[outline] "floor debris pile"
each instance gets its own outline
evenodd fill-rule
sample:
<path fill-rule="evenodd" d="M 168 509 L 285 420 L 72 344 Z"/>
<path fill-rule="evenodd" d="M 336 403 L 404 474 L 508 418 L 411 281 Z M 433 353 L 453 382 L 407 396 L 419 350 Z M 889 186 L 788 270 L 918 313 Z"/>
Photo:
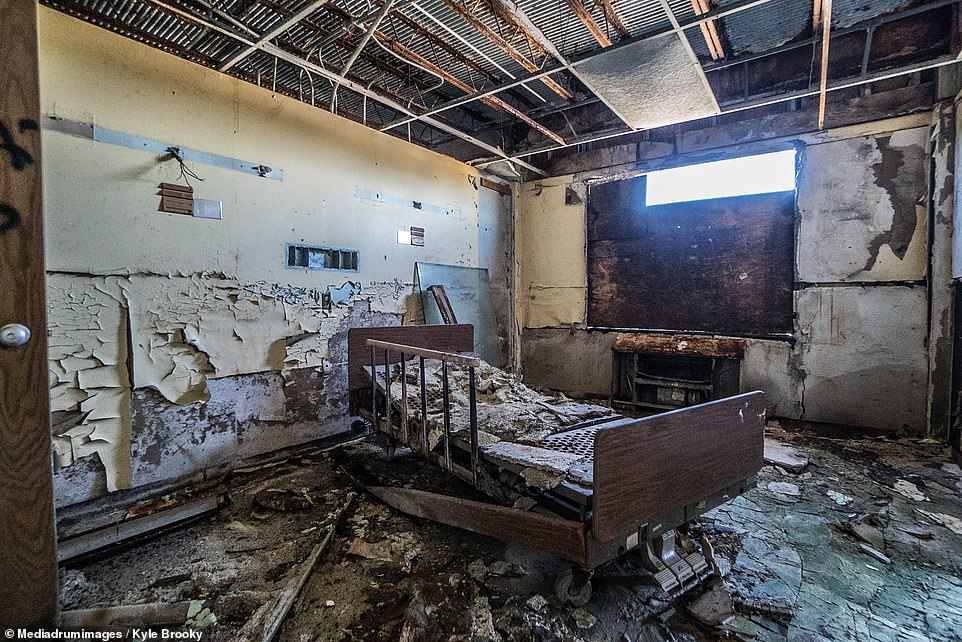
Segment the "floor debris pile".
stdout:
<path fill-rule="evenodd" d="M 793 466 L 771 461 L 761 472 L 756 490 L 702 517 L 690 530 L 720 574 L 673 601 L 652 584 L 635 553 L 598 568 L 591 602 L 578 610 L 561 605 L 553 594 L 554 577 L 567 566 L 558 559 L 397 513 L 364 492 L 366 483 L 427 488 L 440 493 L 476 498 L 472 491 L 401 450 L 391 462 L 374 442 L 361 442 L 328 452 L 305 451 L 279 465 L 235 475 L 231 482 L 234 502 L 215 516 L 99 559 L 77 562 L 62 572 L 63 608 L 69 610 L 164 604 L 196 609 L 191 626 L 204 626 L 206 641 L 261 640 L 269 622 L 277 623 L 275 640 L 291 642 L 314 640 L 534 640 L 697 641 L 724 638 L 739 640 L 960 640 L 962 625 L 962 471 L 950 463 L 938 444 L 919 440 L 839 439 L 783 430 L 775 423 L 768 433 L 772 453 L 789 451 L 806 463 Z M 902 482 L 911 483 L 919 492 L 905 495 Z"/>

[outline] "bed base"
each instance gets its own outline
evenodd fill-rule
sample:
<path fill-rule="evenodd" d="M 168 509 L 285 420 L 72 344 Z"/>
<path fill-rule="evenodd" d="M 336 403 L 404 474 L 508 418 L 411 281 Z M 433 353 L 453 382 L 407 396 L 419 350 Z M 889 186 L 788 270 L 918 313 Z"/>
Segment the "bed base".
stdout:
<path fill-rule="evenodd" d="M 755 485 L 755 475 L 763 464 L 764 393 L 753 392 L 641 419 L 612 418 L 585 422 L 547 440 L 592 439 L 593 480 L 589 488 L 571 483 L 538 495 L 533 509 L 523 510 L 410 489 L 379 487 L 369 489 L 376 497 L 400 511 L 559 556 L 577 565 L 573 572 L 558 579 L 558 596 L 574 604 L 590 595 L 590 574 L 595 567 L 629 552 L 637 552 L 660 586 L 671 594 L 685 590 L 711 571 L 710 565 L 677 530 L 700 515 L 739 496 Z M 449 412 L 445 411 L 443 447 L 429 453 L 412 445 L 419 431 L 418 445 L 425 444 L 426 426 L 409 427 L 404 403 L 399 412 L 394 412 L 389 388 L 379 387 L 370 367 L 406 362 L 402 354 L 438 359 L 473 370 L 478 361 L 459 353 L 473 351 L 473 327 L 462 325 L 351 329 L 349 333 L 349 384 L 352 413 L 371 423 L 393 443 L 403 444 L 505 505 L 524 495 L 503 480 L 521 476 L 507 464 L 486 459 L 478 448 L 476 404 L 471 403 L 469 440 L 451 436 Z M 422 393 L 422 419 L 426 415 Z M 475 402 L 472 384 L 469 399 Z"/>

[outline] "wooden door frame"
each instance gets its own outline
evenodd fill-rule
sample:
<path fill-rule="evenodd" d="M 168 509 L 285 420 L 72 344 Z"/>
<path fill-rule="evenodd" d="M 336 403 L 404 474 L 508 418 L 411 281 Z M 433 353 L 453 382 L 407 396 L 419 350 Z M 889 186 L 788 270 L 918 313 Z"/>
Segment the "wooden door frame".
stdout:
<path fill-rule="evenodd" d="M 16 347 L 0 347 L 0 627 L 50 627 L 56 625 L 58 605 L 58 586 L 53 495 L 52 462 L 46 329 L 46 279 L 44 258 L 38 53 L 37 2 L 26 0 L 0 0 L 0 119 L 0 326 L 16 322 L 27 326 L 33 335 L 26 344 Z"/>

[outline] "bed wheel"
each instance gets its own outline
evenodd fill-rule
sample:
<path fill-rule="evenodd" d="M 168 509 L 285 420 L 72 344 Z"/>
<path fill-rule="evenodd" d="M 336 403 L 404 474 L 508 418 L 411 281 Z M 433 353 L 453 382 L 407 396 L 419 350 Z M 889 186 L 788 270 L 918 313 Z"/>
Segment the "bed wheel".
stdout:
<path fill-rule="evenodd" d="M 352 421 L 350 428 L 352 432 L 356 435 L 364 434 L 368 430 L 369 424 L 361 418 L 357 418 Z"/>
<path fill-rule="evenodd" d="M 591 572 L 578 568 L 569 568 L 558 576 L 555 585 L 555 595 L 563 604 L 574 607 L 586 606 L 592 597 Z"/>

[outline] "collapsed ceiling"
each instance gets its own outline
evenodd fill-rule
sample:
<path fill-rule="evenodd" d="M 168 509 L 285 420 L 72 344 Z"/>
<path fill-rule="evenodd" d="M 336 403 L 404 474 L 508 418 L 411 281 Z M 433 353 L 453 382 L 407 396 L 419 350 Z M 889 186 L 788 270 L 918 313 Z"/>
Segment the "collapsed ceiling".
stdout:
<path fill-rule="evenodd" d="M 454 157 L 485 166 L 508 158 L 514 166 L 542 174 L 532 162 L 536 154 L 638 130 L 819 94 L 821 0 L 42 0 L 44 4 L 160 49 Z M 928 70 L 957 61 L 952 25 L 962 0 L 834 0 L 827 89 L 831 90 Z"/>

